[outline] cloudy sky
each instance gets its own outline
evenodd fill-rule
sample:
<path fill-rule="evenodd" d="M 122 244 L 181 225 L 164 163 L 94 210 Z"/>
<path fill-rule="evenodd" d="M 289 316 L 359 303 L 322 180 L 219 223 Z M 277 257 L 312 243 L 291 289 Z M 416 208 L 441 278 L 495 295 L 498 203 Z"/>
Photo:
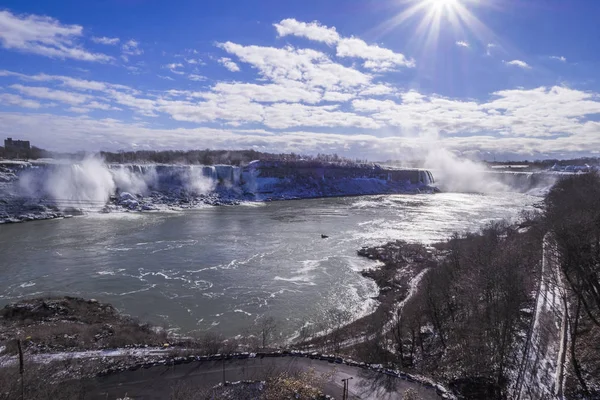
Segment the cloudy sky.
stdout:
<path fill-rule="evenodd" d="M 441 148 L 466 156 L 490 159 L 529 159 L 600 155 L 600 23 L 600 0 L 219 0 L 112 0 L 94 1 L 0 0 L 0 135 L 32 140 L 39 147 L 56 150 L 181 149 L 199 148 L 254 149 L 273 152 L 332 153 L 375 160 L 398 159 Z"/>

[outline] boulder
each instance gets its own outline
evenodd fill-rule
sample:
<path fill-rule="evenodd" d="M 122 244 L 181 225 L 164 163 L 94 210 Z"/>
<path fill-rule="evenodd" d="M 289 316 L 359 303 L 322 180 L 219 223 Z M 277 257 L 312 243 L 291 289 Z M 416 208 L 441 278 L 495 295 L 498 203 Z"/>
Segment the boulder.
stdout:
<path fill-rule="evenodd" d="M 126 192 L 122 192 L 119 197 L 119 203 L 122 203 L 126 201 L 137 201 L 137 198 L 133 195 L 130 193 Z"/>

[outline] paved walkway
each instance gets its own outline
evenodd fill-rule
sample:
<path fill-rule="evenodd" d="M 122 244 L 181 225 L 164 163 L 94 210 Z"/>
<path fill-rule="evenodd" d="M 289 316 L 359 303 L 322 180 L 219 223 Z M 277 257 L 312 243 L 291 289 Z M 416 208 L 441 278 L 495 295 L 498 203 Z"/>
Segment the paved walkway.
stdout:
<path fill-rule="evenodd" d="M 274 358 L 266 357 L 264 358 L 237 359 L 221 361 L 201 361 L 171 366 L 157 366 L 147 369 L 141 368 L 135 371 L 127 371 L 96 378 L 91 385 L 89 399 L 113 399 L 126 396 L 135 399 L 168 399 L 175 384 L 186 382 L 204 387 L 212 387 L 223 381 L 262 380 L 269 376 L 283 372 L 292 372 L 305 371 L 313 367 L 317 375 L 333 372 L 333 377 L 322 387 L 325 393 L 338 399 L 342 398 L 342 379 L 351 377 L 349 389 L 349 399 L 389 400 L 402 398 L 405 391 L 411 388 L 417 392 L 421 400 L 440 399 L 434 390 L 413 382 L 352 366 L 302 357 L 284 357 Z"/>

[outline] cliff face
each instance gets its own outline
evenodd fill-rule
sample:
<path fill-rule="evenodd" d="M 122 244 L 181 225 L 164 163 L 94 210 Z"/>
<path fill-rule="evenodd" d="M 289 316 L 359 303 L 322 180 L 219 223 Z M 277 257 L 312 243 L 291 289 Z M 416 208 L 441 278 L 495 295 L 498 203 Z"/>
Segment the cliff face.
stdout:
<path fill-rule="evenodd" d="M 80 162 L 0 162 L 0 220 L 11 221 L 59 216 L 66 210 L 71 214 L 77 210 L 101 210 L 108 211 L 126 208 L 132 210 L 155 210 L 164 207 L 188 208 L 205 204 L 234 204 L 240 201 L 257 201 L 372 194 L 434 192 L 433 175 L 427 170 L 411 170 L 387 169 L 374 165 L 348 165 L 307 162 L 253 162 L 244 167 L 230 166 L 106 164 L 96 159 L 88 159 Z"/>
<path fill-rule="evenodd" d="M 403 170 L 382 168 L 378 166 L 347 166 L 335 164 L 293 163 L 267 163 L 255 162 L 244 168 L 241 175 L 241 186 L 244 192 L 260 200 L 270 196 L 274 198 L 294 198 L 323 197 L 347 195 L 400 193 L 433 192 L 433 175 L 429 171 L 407 169 Z"/>

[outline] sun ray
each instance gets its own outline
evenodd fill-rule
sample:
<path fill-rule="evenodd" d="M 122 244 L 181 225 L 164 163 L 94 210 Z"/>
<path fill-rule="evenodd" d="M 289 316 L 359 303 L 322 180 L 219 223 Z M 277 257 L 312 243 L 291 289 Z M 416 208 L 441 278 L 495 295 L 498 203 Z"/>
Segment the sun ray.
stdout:
<path fill-rule="evenodd" d="M 393 0 L 395 5 L 400 5 L 406 8 L 377 26 L 373 31 L 375 37 L 381 37 L 401 25 L 419 19 L 416 27 L 415 34 L 408 42 L 408 46 L 418 51 L 429 51 L 437 47 L 444 21 L 448 22 L 451 29 L 458 36 L 468 37 L 485 45 L 497 42 L 497 36 L 473 14 L 469 7 L 473 5 L 484 5 L 494 6 L 495 0 Z"/>

